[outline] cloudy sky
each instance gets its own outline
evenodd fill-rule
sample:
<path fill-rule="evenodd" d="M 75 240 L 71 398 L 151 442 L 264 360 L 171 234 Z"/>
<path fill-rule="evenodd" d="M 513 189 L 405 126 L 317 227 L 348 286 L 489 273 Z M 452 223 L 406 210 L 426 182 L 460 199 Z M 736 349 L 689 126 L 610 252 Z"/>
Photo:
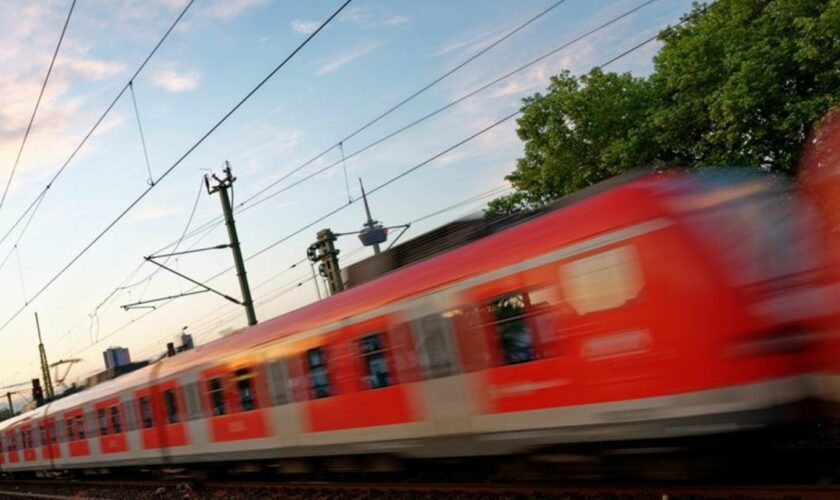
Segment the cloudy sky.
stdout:
<path fill-rule="evenodd" d="M 181 299 L 154 310 L 123 311 L 119 305 L 189 291 L 192 285 L 165 273 L 154 274 L 143 258 L 180 238 L 195 203 L 194 229 L 220 215 L 219 200 L 200 191 L 202 175 L 229 160 L 236 176 L 235 203 L 246 200 L 551 5 L 556 0 L 355 0 L 329 25 L 63 275 L 33 301 L 32 297 L 147 187 L 148 173 L 130 93 L 126 93 L 48 191 L 22 237 L 20 224 L 0 246 L 0 324 L 7 324 L 0 332 L 0 386 L 26 381 L 39 374 L 34 314 L 37 310 L 50 360 L 81 358 L 68 377 L 72 380 L 102 368 L 101 351 L 114 344 L 129 347 L 135 359 L 157 353 L 187 325 L 201 344 L 245 323 L 241 309 L 209 293 Z M 339 6 L 340 1 L 197 0 L 133 84 L 154 178 L 168 168 Z M 0 236 L 6 234 L 60 168 L 185 5 L 185 0 L 79 0 L 0 218 Z M 690 8 L 690 0 L 659 0 L 606 29 L 346 161 L 351 197 L 359 196 L 358 177 L 371 189 L 518 109 L 521 98 L 544 89 L 550 76 L 563 69 L 582 73 L 674 23 Z M 243 250 L 247 265 L 260 319 L 269 318 L 317 299 L 312 282 L 294 285 L 309 276 L 309 266 L 288 267 L 302 259 L 318 228 L 352 232 L 363 223 L 363 209 L 358 203 L 261 253 L 266 248 L 348 201 L 340 148 L 335 148 L 243 206 L 237 220 Z M 488 200 L 477 196 L 505 186 L 504 175 L 511 170 L 522 149 L 511 120 L 375 193 L 370 200 L 375 217 L 390 225 L 404 224 L 475 196 L 475 201 L 416 222 L 405 237 L 414 236 L 481 207 Z M 393 113 L 341 144 L 346 156 L 636 6 L 645 0 L 568 0 L 537 21 L 479 57 Z M 70 4 L 70 0 L 0 1 L 0 182 L 5 186 Z M 197 254 L 170 261 L 172 266 L 203 281 L 232 265 L 227 250 Z M 611 66 L 611 70 L 648 74 L 657 44 L 651 44 Z M 225 243 L 224 227 L 216 226 L 182 242 L 180 249 Z M 354 237 L 343 237 L 337 242 L 347 263 L 366 256 Z M 209 283 L 232 296 L 239 290 L 230 271 Z M 260 203 L 255 202 L 336 161 L 337 165 Z"/>

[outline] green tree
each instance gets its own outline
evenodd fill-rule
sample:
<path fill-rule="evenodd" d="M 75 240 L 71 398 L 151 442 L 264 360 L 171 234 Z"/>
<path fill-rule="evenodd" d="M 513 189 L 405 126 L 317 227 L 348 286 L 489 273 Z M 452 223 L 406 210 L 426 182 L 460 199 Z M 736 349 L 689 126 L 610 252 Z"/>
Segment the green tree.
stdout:
<path fill-rule="evenodd" d="M 8 408 L 3 408 L 1 409 L 0 410 L 0 421 L 10 418 L 11 416 L 10 412 Z"/>
<path fill-rule="evenodd" d="M 720 0 L 710 5 L 696 5 L 679 26 L 660 32 L 663 47 L 654 59 L 654 72 L 646 79 L 625 74 L 605 73 L 596 69 L 578 78 L 564 72 L 552 78 L 546 93 L 525 98 L 517 132 L 525 144 L 525 153 L 508 178 L 517 191 L 490 204 L 490 212 L 505 213 L 538 205 L 633 168 L 675 162 L 698 167 L 749 165 L 787 174 L 794 173 L 803 141 L 812 126 L 840 97 L 840 0 Z"/>

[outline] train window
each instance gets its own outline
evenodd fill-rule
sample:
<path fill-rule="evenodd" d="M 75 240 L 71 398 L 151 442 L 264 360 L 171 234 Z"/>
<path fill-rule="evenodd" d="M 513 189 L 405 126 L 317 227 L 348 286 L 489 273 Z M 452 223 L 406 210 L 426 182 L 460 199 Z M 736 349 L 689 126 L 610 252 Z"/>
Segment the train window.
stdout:
<path fill-rule="evenodd" d="M 427 379 L 449 376 L 455 373 L 455 366 L 453 360 L 450 340 L 452 336 L 451 322 L 451 315 L 434 314 L 415 320 L 415 329 L 418 348 L 424 373 Z"/>
<path fill-rule="evenodd" d="M 80 414 L 75 417 L 76 429 L 76 433 L 79 440 L 83 440 L 86 436 L 84 419 L 82 414 Z"/>
<path fill-rule="evenodd" d="M 208 385 L 213 415 L 217 416 L 226 414 L 226 408 L 224 398 L 224 392 L 221 380 L 219 377 L 215 377 L 208 380 Z"/>
<path fill-rule="evenodd" d="M 235 379 L 239 397 L 240 407 L 242 411 L 250 411 L 255 409 L 256 407 L 253 384 L 254 375 L 252 371 L 247 368 L 237 369 L 235 373 Z"/>
<path fill-rule="evenodd" d="M 312 396 L 316 398 L 328 397 L 331 393 L 326 362 L 323 353 L 323 349 L 319 347 L 311 349 L 307 351 L 307 359 L 309 368 L 311 383 L 311 388 Z"/>
<path fill-rule="evenodd" d="M 195 383 L 189 383 L 184 386 L 184 390 L 186 397 L 188 419 L 192 420 L 201 418 L 201 407 L 198 395 L 198 389 Z"/>
<path fill-rule="evenodd" d="M 111 406 L 109 409 L 111 428 L 115 434 L 122 433 L 122 423 L 120 418 L 120 414 L 118 406 Z"/>
<path fill-rule="evenodd" d="M 267 367 L 268 369 L 269 379 L 272 401 L 272 405 L 281 405 L 289 402 L 287 392 L 288 378 L 283 360 L 275 360 L 277 361 L 270 362 Z"/>
<path fill-rule="evenodd" d="M 100 436 L 107 436 L 109 432 L 107 422 L 105 409 L 98 409 L 97 412 L 98 424 L 100 432 Z"/>
<path fill-rule="evenodd" d="M 362 380 L 369 389 L 373 389 L 385 387 L 391 385 L 391 378 L 389 373 L 387 361 L 382 343 L 381 334 L 374 333 L 363 337 L 359 341 L 359 345 L 365 368 L 365 374 Z"/>
<path fill-rule="evenodd" d="M 46 424 L 42 424 L 38 426 L 39 432 L 39 441 L 41 445 L 46 445 L 48 442 L 46 430 Z"/>
<path fill-rule="evenodd" d="M 137 430 L 136 415 L 132 406 L 133 403 L 129 400 L 127 401 L 123 402 L 120 409 L 121 415 L 124 419 L 124 426 L 126 432 Z"/>
<path fill-rule="evenodd" d="M 150 400 L 149 396 L 141 396 L 138 400 L 139 412 L 140 414 L 141 424 L 143 428 L 149 428 L 153 427 L 153 417 Z"/>
<path fill-rule="evenodd" d="M 75 435 L 75 431 L 72 419 L 65 419 L 65 433 L 68 441 L 76 441 Z"/>
<path fill-rule="evenodd" d="M 168 423 L 173 424 L 179 422 L 178 410 L 176 402 L 175 393 L 174 389 L 168 389 L 163 393 L 166 412 L 167 418 Z"/>
<path fill-rule="evenodd" d="M 53 422 L 49 424 L 49 426 L 50 442 L 54 444 L 58 442 L 58 431 L 55 423 Z"/>
<path fill-rule="evenodd" d="M 633 246 L 623 246 L 573 261 L 561 267 L 560 273 L 563 289 L 568 302 L 579 315 L 619 308 L 638 296 L 644 284 L 636 250 Z"/>
<path fill-rule="evenodd" d="M 532 333 L 526 321 L 526 310 L 531 305 L 527 294 L 518 293 L 500 297 L 490 302 L 487 306 L 493 317 L 495 330 L 502 347 L 504 364 L 513 364 L 531 361 L 534 357 L 534 349 Z"/>

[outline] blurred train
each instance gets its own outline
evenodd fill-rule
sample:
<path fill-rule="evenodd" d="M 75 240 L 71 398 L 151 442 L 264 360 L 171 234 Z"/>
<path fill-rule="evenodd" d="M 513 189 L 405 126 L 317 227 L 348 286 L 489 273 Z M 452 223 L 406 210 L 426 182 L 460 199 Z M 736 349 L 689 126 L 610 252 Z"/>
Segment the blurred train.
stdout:
<path fill-rule="evenodd" d="M 397 457 L 401 459 L 525 455 L 578 443 L 615 443 L 697 436 L 728 435 L 795 422 L 809 415 L 803 411 L 814 398 L 837 399 L 820 358 L 837 351 L 836 326 L 838 302 L 819 214 L 792 185 L 781 179 L 762 175 L 666 172 L 645 175 L 573 196 L 510 228 L 403 268 L 336 295 L 0 423 L 0 470 L 7 472 L 84 470 L 89 472 L 128 467 L 253 463 L 294 463 L 314 457 Z"/>

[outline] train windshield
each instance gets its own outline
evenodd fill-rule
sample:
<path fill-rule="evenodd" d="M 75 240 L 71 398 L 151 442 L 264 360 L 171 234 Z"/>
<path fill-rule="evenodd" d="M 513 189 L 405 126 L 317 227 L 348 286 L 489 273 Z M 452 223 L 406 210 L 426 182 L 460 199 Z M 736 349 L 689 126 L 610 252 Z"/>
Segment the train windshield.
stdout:
<path fill-rule="evenodd" d="M 713 173 L 688 176 L 677 183 L 682 187 L 675 199 L 675 205 L 689 227 L 723 262 L 732 283 L 739 286 L 757 284 L 790 277 L 813 270 L 819 266 L 820 259 L 815 218 L 812 211 L 784 179 L 754 175 Z"/>

